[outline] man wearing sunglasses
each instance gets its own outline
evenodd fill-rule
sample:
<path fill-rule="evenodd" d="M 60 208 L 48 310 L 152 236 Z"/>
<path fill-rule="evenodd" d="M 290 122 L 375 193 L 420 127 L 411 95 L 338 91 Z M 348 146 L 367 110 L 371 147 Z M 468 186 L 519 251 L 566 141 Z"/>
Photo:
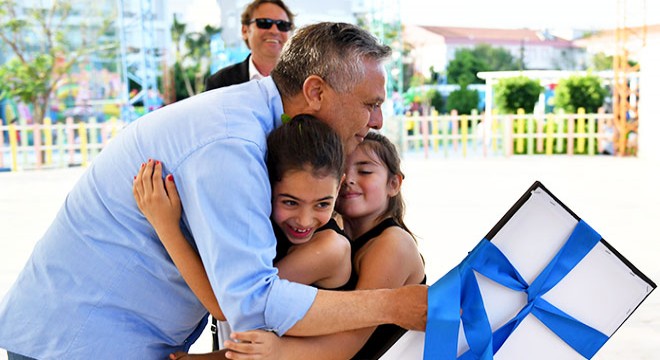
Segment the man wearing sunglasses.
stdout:
<path fill-rule="evenodd" d="M 241 16 L 242 30 L 242 36 L 247 46 L 251 50 L 251 54 L 242 62 L 225 67 L 208 78 L 206 84 L 206 90 L 214 89 L 241 83 L 268 76 L 276 64 L 283 46 L 288 39 L 290 32 L 293 28 L 293 14 L 281 0 L 256 0 L 248 4 Z"/>

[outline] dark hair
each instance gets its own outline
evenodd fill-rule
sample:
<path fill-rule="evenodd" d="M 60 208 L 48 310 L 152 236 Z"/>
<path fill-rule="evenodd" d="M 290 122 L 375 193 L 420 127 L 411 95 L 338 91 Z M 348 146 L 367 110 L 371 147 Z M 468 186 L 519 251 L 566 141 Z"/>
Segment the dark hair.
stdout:
<path fill-rule="evenodd" d="M 394 144 L 386 137 L 382 134 L 371 131 L 365 136 L 364 141 L 357 146 L 364 149 L 367 154 L 371 153 L 375 155 L 386 168 L 388 172 L 388 182 L 394 175 L 400 175 L 403 180 L 405 176 L 400 167 L 400 158 L 397 150 Z M 405 205 L 402 194 L 399 190 L 399 193 L 393 197 L 389 198 L 388 205 L 384 213 L 380 215 L 379 220 L 383 220 L 390 217 L 402 228 L 409 233 L 415 238 L 414 234 L 408 229 L 403 220 L 405 213 Z"/>
<path fill-rule="evenodd" d="M 313 175 L 317 177 L 333 176 L 340 182 L 344 171 L 344 155 L 342 141 L 335 131 L 327 125 L 313 116 L 301 113 L 271 132 L 267 139 L 267 166 L 271 185 L 281 181 L 286 172 L 293 170 L 311 170 Z"/>
<path fill-rule="evenodd" d="M 316 75 L 324 79 L 335 91 L 345 93 L 351 91 L 353 87 L 364 79 L 365 73 L 364 60 L 370 60 L 381 62 L 388 58 L 391 54 L 391 49 L 387 46 L 380 44 L 377 39 L 368 32 L 352 24 L 323 22 L 300 28 L 286 43 L 280 55 L 280 59 L 271 73 L 271 75 L 283 97 L 290 98 L 301 92 L 304 81 L 311 75 Z"/>
<path fill-rule="evenodd" d="M 283 9 L 287 15 L 290 22 L 294 25 L 294 18 L 295 16 L 286 5 L 283 1 L 279 0 L 255 0 L 248 4 L 241 15 L 241 25 L 249 26 L 251 20 L 253 20 L 253 15 L 257 8 L 263 4 L 269 3 L 277 6 Z M 247 39 L 244 39 L 245 44 L 250 47 Z"/>

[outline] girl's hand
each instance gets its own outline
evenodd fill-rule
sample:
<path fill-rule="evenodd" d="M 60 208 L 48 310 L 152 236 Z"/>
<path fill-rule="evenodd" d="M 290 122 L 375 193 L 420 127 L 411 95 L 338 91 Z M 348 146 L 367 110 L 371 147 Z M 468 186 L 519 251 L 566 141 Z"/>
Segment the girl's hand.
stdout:
<path fill-rule="evenodd" d="M 138 206 L 138 207 L 155 229 L 159 235 L 174 226 L 178 228 L 182 212 L 181 202 L 176 188 L 172 174 L 168 175 L 164 182 L 162 176 L 162 164 L 158 161 L 150 159 L 146 164 L 142 164 L 138 174 L 135 178 L 133 184 L 133 194 Z"/>
<path fill-rule="evenodd" d="M 236 341 L 228 340 L 224 342 L 224 347 L 228 350 L 225 356 L 229 359 L 242 360 L 275 360 L 283 358 L 280 353 L 281 339 L 274 333 L 261 330 L 255 330 L 251 331 L 231 333 L 231 338 Z"/>
<path fill-rule="evenodd" d="M 225 349 L 211 353 L 199 354 L 190 354 L 183 352 L 177 352 L 169 355 L 169 360 L 196 360 L 194 359 L 201 360 L 226 360 L 225 354 L 226 350 Z"/>

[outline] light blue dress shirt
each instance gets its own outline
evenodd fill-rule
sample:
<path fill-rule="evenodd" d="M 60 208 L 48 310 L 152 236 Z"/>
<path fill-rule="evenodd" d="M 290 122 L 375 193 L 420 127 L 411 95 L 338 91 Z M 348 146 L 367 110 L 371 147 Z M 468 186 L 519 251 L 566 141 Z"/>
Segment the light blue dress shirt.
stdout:
<path fill-rule="evenodd" d="M 126 127 L 102 152 L 71 191 L 53 223 L 36 246 L 22 273 L 0 304 L 0 348 L 39 359 L 57 358 L 90 359 L 106 358 L 165 359 L 170 352 L 187 349 L 198 337 L 206 322 L 207 312 L 185 283 L 150 225 L 137 207 L 131 189 L 140 164 L 150 158 L 163 161 L 166 174 L 173 173 L 184 207 L 182 227 L 199 252 L 221 307 L 234 330 L 267 329 L 283 334 L 307 313 L 316 295 L 316 289 L 279 279 L 272 264 L 276 242 L 269 218 L 271 210 L 269 181 L 265 161 L 267 134 L 280 124 L 284 106 L 272 78 L 268 78 L 207 92 L 168 106 L 147 115 Z"/>

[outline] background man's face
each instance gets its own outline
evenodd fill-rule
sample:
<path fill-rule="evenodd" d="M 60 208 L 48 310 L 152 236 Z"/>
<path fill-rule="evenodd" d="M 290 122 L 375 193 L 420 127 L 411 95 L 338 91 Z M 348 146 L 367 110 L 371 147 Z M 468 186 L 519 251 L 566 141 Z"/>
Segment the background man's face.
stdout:
<path fill-rule="evenodd" d="M 255 23 L 242 26 L 242 33 L 243 39 L 247 40 L 254 57 L 261 58 L 278 58 L 284 44 L 287 40 L 290 32 L 280 32 L 274 23 L 270 29 L 259 29 Z M 259 18 L 266 18 L 274 20 L 281 20 L 290 21 L 285 11 L 278 6 L 270 3 L 264 3 L 257 8 L 252 15 L 252 20 Z"/>

